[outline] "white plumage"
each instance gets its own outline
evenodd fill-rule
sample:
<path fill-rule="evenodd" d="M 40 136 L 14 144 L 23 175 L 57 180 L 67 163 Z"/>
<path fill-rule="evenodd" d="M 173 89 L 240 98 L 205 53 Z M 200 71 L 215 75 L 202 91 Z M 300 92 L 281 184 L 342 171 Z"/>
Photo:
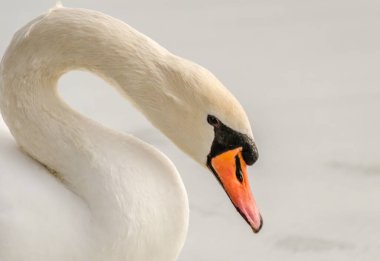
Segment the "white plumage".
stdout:
<path fill-rule="evenodd" d="M 16 148 L 6 127 L 2 126 L 0 135 L 0 260 L 13 261 L 62 260 L 109 260 L 164 261 L 175 260 L 181 250 L 186 236 L 188 221 L 188 205 L 186 192 L 178 172 L 167 157 L 151 146 L 131 136 L 110 130 L 75 112 L 60 99 L 56 87 L 59 77 L 68 70 L 83 69 L 96 73 L 125 95 L 148 119 L 177 145 L 204 166 L 213 138 L 213 131 L 205 120 L 209 113 L 216 115 L 231 127 L 252 138 L 251 129 L 246 115 L 238 102 L 211 73 L 202 67 L 173 55 L 153 41 L 122 22 L 98 12 L 81 9 L 56 8 L 30 22 L 16 33 L 2 60 L 0 71 L 0 106 L 3 118 L 20 147 L 36 161 L 25 155 Z M 128 111 L 124 117 L 128 121 Z"/>

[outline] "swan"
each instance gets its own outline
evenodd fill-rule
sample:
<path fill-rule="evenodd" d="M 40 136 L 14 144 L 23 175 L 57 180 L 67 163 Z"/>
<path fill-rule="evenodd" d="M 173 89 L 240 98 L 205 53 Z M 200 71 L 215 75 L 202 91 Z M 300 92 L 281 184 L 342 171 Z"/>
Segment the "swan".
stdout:
<path fill-rule="evenodd" d="M 186 190 L 178 172 L 172 162 L 162 153 L 152 146 L 130 135 L 109 129 L 75 111 L 62 100 L 57 91 L 57 80 L 70 70 L 86 70 L 98 75 L 119 91 L 156 127 L 193 159 L 210 170 L 220 183 L 237 210 L 256 233 L 262 227 L 262 219 L 250 188 L 246 169 L 256 161 L 258 156 L 249 121 L 243 108 L 232 94 L 206 69 L 192 62 L 176 56 L 152 40 L 121 21 L 97 11 L 60 7 L 56 7 L 35 19 L 16 32 L 1 61 L 0 74 L 0 107 L 2 116 L 10 132 L 3 126 L 0 132 L 1 149 L 0 154 L 0 260 L 33 261 L 37 260 L 74 261 L 95 260 L 122 261 L 165 261 L 176 260 L 185 241 L 188 226 L 189 210 Z M 14 137 L 21 150 L 14 148 L 10 134 Z"/>

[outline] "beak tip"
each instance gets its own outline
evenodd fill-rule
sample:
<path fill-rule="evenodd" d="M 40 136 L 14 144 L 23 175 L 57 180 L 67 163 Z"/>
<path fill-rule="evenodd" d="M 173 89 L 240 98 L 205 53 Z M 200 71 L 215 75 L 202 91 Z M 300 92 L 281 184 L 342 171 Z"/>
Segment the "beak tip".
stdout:
<path fill-rule="evenodd" d="M 260 215 L 260 224 L 258 228 L 255 228 L 253 224 L 251 224 L 251 227 L 254 233 L 257 234 L 262 229 L 263 225 L 263 220 L 261 214 Z"/>

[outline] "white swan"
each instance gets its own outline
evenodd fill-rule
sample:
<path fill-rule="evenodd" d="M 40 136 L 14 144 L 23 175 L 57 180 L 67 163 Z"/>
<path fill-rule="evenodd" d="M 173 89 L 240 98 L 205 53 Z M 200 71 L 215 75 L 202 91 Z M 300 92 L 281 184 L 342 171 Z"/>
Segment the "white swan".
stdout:
<path fill-rule="evenodd" d="M 131 136 L 110 130 L 72 110 L 58 95 L 56 85 L 60 76 L 70 70 L 83 69 L 96 73 L 120 91 L 159 129 L 177 145 L 202 165 L 208 166 L 220 182 L 236 208 L 256 233 L 261 227 L 262 221 L 251 193 L 246 172 L 246 164 L 253 164 L 257 157 L 249 122 L 243 109 L 237 101 L 210 72 L 198 65 L 173 55 L 153 41 L 119 20 L 95 11 L 80 9 L 56 8 L 32 21 L 16 33 L 2 60 L 0 71 L 0 106 L 3 118 L 20 147 L 36 162 L 13 148 L 7 132 L 0 132 L 1 143 L 0 176 L 0 260 L 8 261 L 65 260 L 106 260 L 110 261 L 133 260 L 140 261 L 149 260 L 168 261 L 176 259 L 184 243 L 188 222 L 188 206 L 187 195 L 180 177 L 171 161 L 153 147 Z"/>

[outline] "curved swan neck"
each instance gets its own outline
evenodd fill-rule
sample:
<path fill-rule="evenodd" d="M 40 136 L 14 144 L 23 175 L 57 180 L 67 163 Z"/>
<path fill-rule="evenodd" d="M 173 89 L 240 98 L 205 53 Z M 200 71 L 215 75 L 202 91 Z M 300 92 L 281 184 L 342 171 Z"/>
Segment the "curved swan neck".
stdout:
<path fill-rule="evenodd" d="M 214 134 L 206 120 L 208 114 L 216 115 L 231 128 L 252 137 L 249 121 L 241 106 L 230 92 L 208 71 L 200 66 L 171 54 L 152 40 L 120 21 L 97 12 L 77 9 L 56 9 L 33 21 L 17 33 L 9 50 L 9 55 L 4 57 L 4 64 L 8 64 L 7 68 L 13 68 L 11 72 L 4 69 L 4 74 L 9 76 L 19 71 L 23 76 L 21 80 L 25 93 L 30 86 L 32 96 L 36 93 L 35 84 L 40 92 L 39 98 L 45 95 L 56 96 L 54 87 L 58 79 L 65 72 L 74 69 L 85 69 L 96 73 L 114 86 L 124 95 L 158 128 L 178 146 L 198 162 L 205 165 Z M 13 62 L 13 67 L 8 65 Z"/>
<path fill-rule="evenodd" d="M 74 111 L 61 100 L 57 91 L 57 82 L 60 76 L 69 70 L 84 69 L 95 73 L 111 83 L 150 119 L 161 125 L 160 117 L 165 117 L 162 112 L 178 106 L 178 101 L 175 97 L 176 90 L 170 85 L 166 75 L 170 62 L 177 59 L 162 47 L 119 20 L 94 11 L 62 8 L 53 10 L 31 22 L 16 33 L 0 65 L 0 106 L 3 117 L 16 140 L 25 151 L 42 163 L 61 174 L 72 190 L 86 202 L 100 227 L 106 227 L 107 235 L 120 241 L 120 248 L 124 244 L 128 244 L 131 252 L 124 255 L 132 260 L 149 260 L 144 256 L 152 254 L 146 248 L 162 256 L 162 260 L 170 260 L 177 255 L 182 245 L 186 234 L 188 214 L 187 196 L 181 180 L 174 166 L 166 157 L 150 146 L 126 134 L 121 134 L 105 128 Z M 161 237 L 165 238 L 173 247 L 163 250 Z M 114 242 L 106 242 L 114 247 Z"/>
<path fill-rule="evenodd" d="M 20 30 L 15 36 L 3 59 L 1 71 L 2 76 L 1 103 L 2 113 L 13 134 L 22 147 L 32 155 L 48 165 L 52 164 L 60 170 L 65 166 L 55 166 L 66 162 L 54 163 L 50 159 L 71 157 L 79 144 L 102 137 L 103 129 L 93 122 L 86 119 L 72 110 L 62 102 L 57 93 L 57 81 L 62 74 L 72 69 L 84 69 L 94 72 L 117 87 L 123 94 L 127 94 L 136 105 L 140 104 L 138 97 L 144 94 L 144 98 L 148 99 L 158 93 L 160 88 L 152 88 L 160 80 L 155 74 L 154 62 L 157 55 L 165 55 L 165 50 L 149 43 L 150 40 L 120 21 L 97 12 L 72 9 L 68 12 L 63 9 L 56 9 L 36 19 Z M 60 146 L 56 144 L 56 136 L 60 136 L 66 146 Z M 59 154 L 66 152 L 67 155 L 54 156 L 53 152 Z M 27 136 L 33 135 L 33 141 Z M 39 155 L 45 151 L 47 155 Z"/>
<path fill-rule="evenodd" d="M 26 32 L 20 31 L 16 38 L 22 43 L 27 42 L 28 48 L 19 47 L 18 51 L 22 50 L 26 56 L 22 59 L 27 62 L 24 69 L 39 72 L 53 83 L 64 73 L 70 70 L 83 69 L 94 72 L 109 82 L 114 86 L 119 88 L 133 100 L 137 98 L 140 92 L 149 90 L 149 92 L 160 91 L 157 87 L 162 86 L 162 76 L 159 71 L 158 62 L 168 61 L 164 57 L 170 55 L 166 50 L 148 38 L 121 21 L 94 11 L 76 9 L 72 9 L 68 12 L 64 9 L 56 9 L 37 20 L 26 28 Z"/>
<path fill-rule="evenodd" d="M 112 176 L 128 157 L 134 158 L 133 151 L 144 153 L 153 162 L 155 157 L 167 162 L 156 152 L 143 146 L 133 138 L 113 132 L 82 116 L 71 109 L 60 99 L 56 88 L 59 77 L 65 72 L 75 69 L 84 69 L 94 72 L 116 87 L 125 95 L 145 114 L 154 118 L 154 113 L 164 106 L 170 94 L 163 89 L 165 79 L 159 71 L 167 65 L 159 63 L 169 60 L 162 57 L 170 55 L 166 50 L 121 21 L 94 11 L 62 8 L 54 10 L 36 19 L 17 32 L 2 61 L 0 84 L 0 105 L 3 116 L 16 140 L 28 153 L 51 168 L 65 175 L 65 180 L 71 184 L 73 191 L 88 200 L 105 198 L 93 204 L 109 203 L 108 195 L 114 197 L 113 193 L 107 193 L 107 185 L 114 180 L 116 185 L 118 176 Z M 167 186 L 172 185 L 184 189 L 178 177 L 161 174 L 160 180 Z M 154 189 L 154 179 L 144 187 Z M 166 168 L 173 174 L 173 166 L 167 164 Z M 114 204 L 119 204 L 118 199 L 113 197 Z M 93 171 L 98 175 L 87 176 Z M 101 198 L 95 195 L 104 192 Z M 114 165 L 109 167 L 107 160 Z"/>
<path fill-rule="evenodd" d="M 76 69 L 84 69 L 95 73 L 115 87 L 135 105 L 148 119 L 177 145 L 200 163 L 205 163 L 212 139 L 213 133 L 211 128 L 202 129 L 206 124 L 206 115 L 213 110 L 203 110 L 208 104 L 219 103 L 208 99 L 214 99 L 212 93 L 215 89 L 222 86 L 214 76 L 202 67 L 173 55 L 155 42 L 119 20 L 94 11 L 62 8 L 54 10 L 44 16 L 38 18 L 21 30 L 15 37 L 13 47 L 18 51 L 11 52 L 14 57 L 5 57 L 5 61 L 17 62 L 23 65 L 18 67 L 29 81 L 38 81 L 37 87 L 43 84 L 48 87 L 38 87 L 39 98 L 56 90 L 50 86 L 55 86 L 60 76 L 65 72 Z M 195 147 L 189 136 L 199 140 L 199 145 Z M 228 94 L 214 98 L 220 100 L 233 96 Z M 216 91 L 223 94 L 228 91 L 223 87 Z M 195 128 L 194 123 L 202 125 Z M 33 93 L 37 90 L 32 85 Z M 227 99 L 226 104 L 232 104 Z"/>

